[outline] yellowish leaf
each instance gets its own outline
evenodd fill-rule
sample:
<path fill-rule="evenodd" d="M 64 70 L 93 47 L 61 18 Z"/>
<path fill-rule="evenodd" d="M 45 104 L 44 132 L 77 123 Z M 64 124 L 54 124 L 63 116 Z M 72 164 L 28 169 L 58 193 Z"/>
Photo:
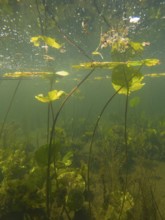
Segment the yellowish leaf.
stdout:
<path fill-rule="evenodd" d="M 82 68 L 86 69 L 97 68 L 105 68 L 112 69 L 118 66 L 123 65 L 128 66 L 126 67 L 136 66 L 140 66 L 144 65 L 149 66 L 153 66 L 158 64 L 161 62 L 157 59 L 146 59 L 144 60 L 140 60 L 121 62 L 99 62 L 95 61 L 91 62 L 81 63 L 78 65 L 74 65 L 73 68 Z"/>
<path fill-rule="evenodd" d="M 160 77 L 165 76 L 165 73 L 153 73 L 149 74 L 146 74 L 143 76 L 148 77 L 155 77 L 153 78 L 157 77 Z"/>
<path fill-rule="evenodd" d="M 55 74 L 51 72 L 15 72 L 13 73 L 7 73 L 3 74 L 3 77 L 12 78 L 26 78 L 37 77 L 46 76 L 51 74 Z"/>
<path fill-rule="evenodd" d="M 61 44 L 57 43 L 57 41 L 53 38 L 40 35 L 38 36 L 32 37 L 30 41 L 31 42 L 35 45 L 33 46 L 40 46 L 41 42 L 41 40 L 44 41 L 45 45 L 46 43 L 47 45 L 57 49 L 59 49 L 63 46 Z"/>
<path fill-rule="evenodd" d="M 46 44 L 54 48 L 59 49 L 63 46 L 58 43 L 57 42 L 55 39 L 49 37 L 43 36 L 42 37 L 42 38 Z"/>
<path fill-rule="evenodd" d="M 143 46 L 142 43 L 136 42 L 134 42 L 130 41 L 129 43 L 132 48 L 136 51 L 142 51 L 143 50 Z"/>
<path fill-rule="evenodd" d="M 40 94 L 34 97 L 39 101 L 45 103 L 51 102 L 59 99 L 64 95 L 65 95 L 65 92 L 61 90 L 60 91 L 56 90 L 51 90 L 53 91 L 49 91 L 47 95 L 47 96 L 42 95 L 44 94 Z"/>
<path fill-rule="evenodd" d="M 31 42 L 35 45 L 33 46 L 40 46 L 40 42 L 41 36 L 35 36 L 37 37 L 32 37 L 30 41 Z"/>
<path fill-rule="evenodd" d="M 93 55 L 99 55 L 103 60 L 103 57 L 101 53 L 97 51 L 93 51 L 92 54 Z"/>
<path fill-rule="evenodd" d="M 148 66 L 154 66 L 160 64 L 160 60 L 158 59 L 145 59 L 144 62 L 145 65 Z"/>
<path fill-rule="evenodd" d="M 125 94 L 125 95 L 129 94 L 134 91 L 136 91 L 140 89 L 144 86 L 144 82 L 143 84 L 142 81 L 144 78 L 144 76 L 138 71 L 132 67 L 128 67 L 124 65 L 121 65 L 117 67 L 112 71 L 112 84 L 115 90 L 117 91 L 119 90 L 118 94 Z"/>
<path fill-rule="evenodd" d="M 47 97 L 42 94 L 40 94 L 34 97 L 38 100 L 38 101 L 46 103 L 49 102 L 49 101 L 48 97 Z"/>

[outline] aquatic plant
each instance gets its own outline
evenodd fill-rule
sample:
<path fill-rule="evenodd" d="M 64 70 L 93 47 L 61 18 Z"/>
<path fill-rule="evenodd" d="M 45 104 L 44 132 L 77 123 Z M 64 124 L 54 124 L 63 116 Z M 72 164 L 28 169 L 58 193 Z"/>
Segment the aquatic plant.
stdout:
<path fill-rule="evenodd" d="M 138 198 L 140 202 L 146 211 L 139 218 L 145 218 L 145 214 L 153 211 L 154 217 L 156 220 L 156 214 L 159 210 L 155 199 L 153 195 L 152 185 L 147 185 L 143 189 L 143 183 L 135 178 L 131 179 L 129 166 L 132 162 L 136 153 L 139 152 L 142 157 L 149 156 L 153 157 L 158 151 L 156 145 L 160 144 L 157 138 L 158 132 L 151 126 L 146 130 L 141 131 L 128 129 L 127 119 L 128 115 L 128 103 L 134 108 L 138 103 L 138 99 L 129 102 L 129 98 L 132 92 L 140 90 L 144 85 L 143 81 L 145 77 L 157 77 L 164 76 L 164 74 L 142 74 L 142 66 L 150 67 L 159 64 L 159 59 L 144 59 L 141 57 L 145 46 L 150 46 L 150 42 L 134 42 L 128 35 L 127 18 L 122 18 L 128 13 L 129 16 L 131 10 L 126 12 L 117 14 L 114 6 L 116 2 L 112 5 L 112 15 L 108 15 L 112 23 L 100 9 L 97 1 L 90 1 L 92 4 L 91 10 L 95 18 L 102 19 L 108 28 L 106 32 L 103 32 L 101 27 L 100 41 L 98 47 L 90 54 L 93 57 L 99 56 L 103 61 L 96 61 L 80 46 L 81 42 L 75 41 L 73 35 L 67 34 L 65 28 L 61 28 L 58 16 L 59 12 L 64 20 L 64 2 L 60 1 L 57 3 L 57 7 L 51 8 L 53 2 L 43 1 L 35 1 L 35 5 L 38 17 L 37 24 L 40 29 L 40 33 L 29 38 L 31 42 L 36 48 L 44 47 L 44 53 L 43 57 L 46 64 L 47 71 L 15 71 L 4 74 L 2 79 L 24 79 L 41 77 L 48 79 L 50 83 L 50 87 L 46 95 L 41 94 L 34 96 L 37 100 L 48 105 L 47 136 L 46 143 L 38 147 L 35 151 L 33 159 L 30 163 L 29 168 L 29 172 L 26 177 L 23 169 L 18 169 L 18 175 L 25 178 L 28 183 L 27 185 L 20 181 L 16 181 L 16 184 L 10 183 L 12 187 L 16 189 L 15 200 L 19 204 L 23 205 L 33 211 L 40 211 L 44 216 L 36 216 L 25 212 L 25 216 L 21 215 L 22 218 L 40 219 L 42 218 L 49 219 L 53 218 L 73 220 L 82 219 L 118 219 L 133 219 L 133 211 L 137 208 L 136 203 Z M 64 106 L 77 89 L 93 74 L 94 70 L 99 68 L 104 69 L 108 69 L 111 74 L 107 77 L 112 79 L 112 85 L 115 91 L 113 95 L 108 99 L 99 114 L 93 129 L 83 135 L 80 145 L 82 150 L 84 146 L 89 150 L 88 160 L 72 151 L 72 147 L 75 148 L 77 143 L 70 143 L 70 139 L 66 144 L 67 135 L 61 130 L 57 128 L 57 121 Z M 63 70 L 60 74 L 55 70 L 52 71 L 50 62 L 54 61 L 54 57 L 48 54 L 48 47 L 59 50 L 63 47 L 63 43 L 59 43 L 56 39 L 52 37 L 54 29 L 60 33 L 65 41 L 75 47 L 85 57 L 89 59 L 89 61 L 72 66 L 79 69 L 91 69 L 71 91 L 66 94 L 63 90 L 54 90 L 53 87 L 58 75 L 68 75 Z M 122 94 L 126 95 L 124 115 L 124 126 L 114 126 L 112 130 L 108 130 L 109 134 L 106 138 L 106 141 L 96 137 L 96 131 L 104 113 L 111 102 L 118 94 Z M 15 166 L 8 163 L 8 172 L 5 173 L 4 162 L 3 160 L 3 172 L 0 173 L 3 180 L 4 176 L 14 178 L 12 174 L 16 175 L 16 170 Z M 132 183 L 137 181 L 141 194 L 139 199 L 131 189 Z M 104 61 L 103 49 L 108 49 L 111 53 L 112 61 Z M 90 7 L 87 2 L 80 1 L 75 3 L 74 10 L 78 5 Z M 82 21 L 82 27 L 84 32 L 88 33 L 85 16 Z M 54 109 L 53 102 L 58 100 L 59 98 L 62 104 L 56 109 Z M 19 200 L 24 192 L 25 188 L 30 194 L 25 194 L 25 198 L 26 202 Z M 35 204 L 31 204 L 30 196 L 36 196 Z M 20 152 L 15 156 L 24 158 L 24 154 Z M 126 2 L 120 2 L 124 9 L 126 11 Z M 151 187 L 151 192 L 146 190 L 147 186 Z M 35 192 L 30 187 L 36 185 Z M 74 157 L 78 162 L 75 168 Z M 37 209 L 33 209 L 33 207 L 37 202 Z M 9 5 L 4 0 L 4 6 Z M 163 130 L 160 136 L 163 140 Z M 8 186 L 3 191 L 8 192 Z M 118 23 L 117 17 L 122 21 Z M 50 35 L 47 30 L 52 30 Z M 52 22 L 52 28 L 48 26 Z M 17 191 L 20 186 L 21 192 Z M 47 177 L 45 182 L 45 172 Z M 67 144 L 70 148 L 66 149 Z M 12 160 L 16 158 L 13 155 Z M 68 4 L 72 4 L 71 0 Z M 79 23 L 79 19 L 75 21 Z M 135 134 L 139 131 L 139 135 Z M 137 140 L 138 144 L 134 144 Z M 8 157 L 4 158 L 8 161 Z M 82 161 L 78 161 L 81 157 Z"/>
<path fill-rule="evenodd" d="M 96 55 L 100 55 L 103 60 L 103 57 L 99 49 L 111 47 L 111 52 L 112 62 L 102 62 L 104 61 L 96 62 L 94 61 L 85 63 L 81 63 L 72 67 L 80 69 L 104 68 L 111 69 L 112 73 L 111 75 L 112 85 L 116 92 L 108 100 L 105 104 L 100 113 L 96 122 L 95 127 L 94 127 L 89 150 L 88 171 L 87 177 L 88 179 L 88 190 L 90 193 L 90 187 L 91 183 L 90 176 L 90 172 L 92 160 L 92 148 L 94 139 L 99 122 L 104 112 L 111 102 L 114 97 L 118 94 L 122 94 L 126 95 L 125 114 L 124 118 L 125 118 L 124 126 L 125 128 L 123 133 L 125 140 L 125 145 L 124 143 L 125 150 L 124 163 L 128 163 L 129 159 L 128 152 L 129 151 L 128 146 L 127 118 L 128 106 L 128 95 L 134 91 L 140 90 L 144 85 L 142 82 L 145 76 L 145 75 L 141 73 L 141 70 L 144 65 L 149 66 L 155 66 L 161 62 L 157 59 L 147 59 L 143 60 L 141 59 L 135 60 L 137 61 L 131 60 L 135 57 L 139 57 L 143 51 L 144 47 L 150 45 L 150 43 L 144 42 L 140 43 L 131 41 L 126 35 L 129 34 L 126 32 L 121 32 L 112 28 L 111 30 L 101 35 L 100 43 L 96 50 L 91 54 Z M 123 219 L 124 208 L 126 201 L 125 196 L 122 202 L 121 208 L 118 212 L 119 215 L 115 217 L 113 215 L 112 219 Z M 126 196 L 128 181 L 128 166 L 126 169 L 123 185 L 123 192 Z M 91 211 L 91 205 L 89 200 L 89 208 Z M 161 73 L 160 76 L 165 76 Z M 150 74 L 147 76 L 153 76 Z M 154 74 L 158 76 L 159 74 Z"/>

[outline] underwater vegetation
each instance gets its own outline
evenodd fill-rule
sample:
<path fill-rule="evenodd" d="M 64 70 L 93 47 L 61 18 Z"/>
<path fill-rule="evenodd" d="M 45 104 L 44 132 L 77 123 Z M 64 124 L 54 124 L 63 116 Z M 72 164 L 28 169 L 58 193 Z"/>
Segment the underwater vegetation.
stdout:
<path fill-rule="evenodd" d="M 1 124 L 0 137 L 0 220 L 136 220 L 162 220 L 165 216 L 164 210 L 165 202 L 164 181 L 163 172 L 165 165 L 165 117 L 148 119 L 143 111 L 130 117 L 129 112 L 135 112 L 143 98 L 140 93 L 147 84 L 146 78 L 154 79 L 159 78 L 164 79 L 165 73 L 159 72 L 151 73 L 151 69 L 161 64 L 160 56 L 145 53 L 152 45 L 142 34 L 143 27 L 148 21 L 163 19 L 162 3 L 158 6 L 152 2 L 151 9 L 145 10 L 148 1 L 136 1 L 132 3 L 121 1 L 118 9 L 118 1 L 112 1 L 109 9 L 109 3 L 105 0 L 103 5 L 97 1 L 57 1 L 57 6 L 52 0 L 36 1 L 30 3 L 29 12 L 38 16 L 34 19 L 37 30 L 27 31 L 29 36 L 25 40 L 32 53 L 30 62 L 36 64 L 30 68 L 22 63 L 21 68 L 10 68 L 4 71 L 0 78 L 2 82 L 13 82 L 17 83 L 9 102 Z M 38 116 L 43 106 L 45 110 L 41 120 L 45 120 L 44 131 L 36 121 L 38 129 L 36 134 L 32 127 L 27 131 L 26 127 L 9 119 L 17 95 L 22 84 L 26 81 L 43 83 L 41 87 L 36 87 L 31 101 L 39 105 Z M 92 85 L 87 95 L 80 97 L 81 88 L 91 83 L 95 84 L 96 80 L 110 83 L 108 88 L 112 88 L 112 93 L 108 91 L 103 100 L 101 95 L 105 92 L 103 86 L 96 95 L 97 102 L 104 101 L 100 108 L 92 110 L 92 117 L 96 116 L 95 120 L 79 115 L 72 120 L 69 111 L 66 106 L 74 100 L 76 107 L 81 107 L 83 100 L 88 98 L 91 105 L 93 100 L 89 97 L 93 90 Z M 15 6 L 11 2 L 2 0 L 0 13 L 5 17 L 5 13 L 12 17 L 17 6 L 21 13 L 21 8 L 26 11 L 27 1 L 15 1 Z M 111 108 L 118 97 L 122 100 L 123 117 L 117 113 L 111 118 Z M 68 31 L 70 19 L 76 10 L 76 25 L 73 31 Z M 140 17 L 133 17 L 135 8 L 139 11 Z M 39 64 L 35 63 L 36 57 L 40 60 Z M 81 110 L 86 112 L 87 105 Z M 90 45 L 95 37 L 99 42 L 95 41 Z M 91 16 L 95 17 L 96 21 L 91 20 Z M 66 118 L 64 119 L 64 110 L 66 110 Z M 147 14 L 149 20 L 144 20 Z M 138 36 L 138 26 L 141 32 Z M 103 75 L 104 70 L 108 76 Z M 131 95 L 137 92 L 137 96 Z M 75 40 L 78 35 L 79 40 Z M 100 71 L 99 75 L 94 75 Z M 109 115 L 104 114 L 108 111 Z M 72 77 L 74 72 L 76 76 Z M 27 20 L 23 17 L 24 22 Z"/>
<path fill-rule="evenodd" d="M 155 203 L 158 198 L 154 197 L 155 183 L 161 181 L 162 176 L 158 176 L 159 165 L 160 161 L 165 162 L 165 151 L 164 147 L 165 141 L 164 128 L 158 124 L 156 130 L 149 123 L 146 129 L 145 127 L 129 127 L 128 135 L 129 143 L 128 141 L 129 149 L 127 162 L 123 161 L 124 155 L 124 139 L 121 135 L 124 129 L 123 125 L 119 123 L 106 130 L 100 130 L 94 144 L 93 161 L 91 169 L 91 193 L 87 192 L 86 186 L 87 182 L 87 159 L 88 145 L 90 141 L 88 132 L 84 133 L 83 137 L 76 140 L 70 138 L 69 132 L 59 127 L 56 128 L 56 140 L 52 149 L 51 165 L 50 168 L 52 172 L 51 177 L 51 213 L 52 219 L 79 219 L 83 218 L 88 219 L 118 219 L 123 201 L 125 199 L 123 210 L 121 215 L 123 219 L 132 219 L 132 215 L 136 219 L 145 219 L 145 215 L 150 216 L 156 215 L 153 219 L 157 219 L 159 215 Z M 15 124 L 6 126 L 5 133 L 10 132 L 10 135 L 13 140 L 8 140 L 1 142 L 0 183 L 1 181 L 0 194 L 0 219 L 46 219 L 46 210 L 45 203 L 46 197 L 45 190 L 46 180 L 45 176 L 48 163 L 48 158 L 44 155 L 48 155 L 48 145 L 43 145 L 37 148 L 20 136 L 15 136 L 15 133 L 19 134 L 21 132 L 19 127 L 15 131 Z M 128 171 L 128 183 L 126 195 L 123 191 L 124 174 Z M 92 205 L 92 217 L 88 209 L 88 202 L 90 198 Z M 160 135 L 155 135 L 157 131 Z"/>

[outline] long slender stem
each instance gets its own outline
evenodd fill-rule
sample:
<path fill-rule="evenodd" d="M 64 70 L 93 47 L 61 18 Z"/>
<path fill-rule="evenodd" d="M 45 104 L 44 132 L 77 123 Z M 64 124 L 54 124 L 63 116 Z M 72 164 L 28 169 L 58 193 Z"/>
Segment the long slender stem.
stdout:
<path fill-rule="evenodd" d="M 8 115 L 10 111 L 15 97 L 21 82 L 21 79 L 20 79 L 17 84 L 12 96 L 7 110 L 3 121 L 0 133 L 0 139 L 1 137 L 3 132 L 6 122 Z"/>
<path fill-rule="evenodd" d="M 91 141 L 89 148 L 88 166 L 87 169 L 87 190 L 90 194 L 90 171 L 91 165 L 92 155 L 93 143 L 97 128 L 101 118 L 104 112 L 109 105 L 113 99 L 123 87 L 120 87 L 108 100 L 103 107 L 98 117 L 94 127 L 92 136 Z M 89 202 L 88 200 L 90 215 L 91 213 L 91 203 L 89 198 Z"/>
<path fill-rule="evenodd" d="M 164 217 L 162 215 L 162 213 L 161 213 L 157 203 L 155 199 L 154 194 L 152 188 L 149 190 L 151 190 L 151 194 L 152 198 L 155 208 L 157 211 L 161 220 L 164 220 Z"/>
<path fill-rule="evenodd" d="M 126 82 L 127 84 L 127 90 L 126 99 L 125 106 L 124 121 L 124 131 L 125 147 L 125 163 L 127 163 L 128 157 L 128 140 L 127 129 L 127 125 L 128 109 L 128 99 L 129 91 L 128 82 Z M 124 183 L 123 198 L 120 211 L 119 214 L 118 220 L 120 220 L 122 216 L 123 208 L 124 210 L 124 205 L 126 200 L 126 196 L 125 196 L 127 192 L 128 178 L 128 171 L 126 167 L 126 170 L 125 179 Z"/>
<path fill-rule="evenodd" d="M 52 148 L 53 139 L 55 136 L 55 127 L 59 116 L 65 104 L 75 91 L 87 80 L 89 76 L 93 73 L 94 69 L 92 69 L 78 84 L 74 87 L 66 97 L 60 106 L 57 112 L 53 121 L 53 122 L 50 135 L 49 141 L 48 158 L 47 175 L 46 192 L 46 203 L 48 219 L 50 219 L 50 190 L 51 186 L 50 171 L 51 158 Z"/>
<path fill-rule="evenodd" d="M 58 30 L 62 36 L 68 43 L 77 48 L 79 52 L 80 52 L 87 58 L 92 61 L 94 60 L 84 51 L 86 50 L 83 50 L 78 44 L 77 45 L 73 39 L 72 39 L 65 33 L 64 32 L 61 27 L 58 23 L 55 17 L 55 16 L 52 15 L 52 19 L 55 23 L 58 29 Z"/>
<path fill-rule="evenodd" d="M 104 15 L 100 10 L 99 8 L 96 0 L 93 0 L 94 5 L 96 9 L 99 16 L 102 17 L 103 20 L 108 27 L 111 28 L 111 25 L 110 24 Z"/>

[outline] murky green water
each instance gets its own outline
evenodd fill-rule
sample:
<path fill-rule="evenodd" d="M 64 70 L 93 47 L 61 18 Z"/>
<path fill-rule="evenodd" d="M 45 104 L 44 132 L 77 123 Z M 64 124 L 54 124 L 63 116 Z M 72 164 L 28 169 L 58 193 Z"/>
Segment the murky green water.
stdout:
<path fill-rule="evenodd" d="M 94 0 L 42 0 L 16 0 L 10 1 L 0 0 L 0 98 L 1 102 L 0 125 L 0 220 L 126 220 L 161 220 L 165 218 L 164 208 L 165 204 L 164 178 L 165 158 L 165 47 L 164 41 L 165 29 L 165 1 L 130 0 L 104 0 L 100 1 Z"/>

